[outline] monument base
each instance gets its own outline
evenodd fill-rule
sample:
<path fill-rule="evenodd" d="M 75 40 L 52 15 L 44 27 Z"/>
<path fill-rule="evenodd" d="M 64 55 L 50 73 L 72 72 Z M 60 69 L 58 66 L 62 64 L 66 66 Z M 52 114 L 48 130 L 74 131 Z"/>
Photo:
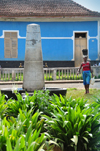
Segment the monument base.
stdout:
<path fill-rule="evenodd" d="M 14 90 L 16 91 L 12 90 L 13 89 L 4 88 L 6 89 L 2 89 L 0 90 L 2 95 L 3 93 L 5 96 L 6 101 L 7 100 L 11 98 L 17 100 L 16 93 L 14 92 L 17 91 L 16 92 L 21 94 L 26 92 L 25 91 L 25 90 L 21 88 L 18 88 Z"/>
<path fill-rule="evenodd" d="M 48 89 L 50 97 L 51 95 L 55 94 L 59 96 L 60 96 L 60 94 L 64 96 L 66 95 L 67 91 L 67 89 L 65 88 L 46 88 L 41 90 L 47 91 Z M 11 98 L 17 100 L 16 94 L 13 90 L 12 92 L 12 89 L 1 89 L 1 94 L 4 94 L 5 95 L 5 99 L 7 100 Z M 21 88 L 18 88 L 15 90 L 18 94 L 19 93 L 23 96 L 21 97 L 25 97 L 25 94 L 26 90 Z M 33 92 L 29 92 L 27 90 L 27 94 L 28 92 L 31 97 L 32 96 L 34 92 L 33 90 Z"/>

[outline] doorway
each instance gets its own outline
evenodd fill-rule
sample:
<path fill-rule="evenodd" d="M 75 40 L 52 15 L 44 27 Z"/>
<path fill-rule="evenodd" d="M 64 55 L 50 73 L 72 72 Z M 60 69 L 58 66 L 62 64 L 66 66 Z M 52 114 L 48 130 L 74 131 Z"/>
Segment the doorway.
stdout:
<path fill-rule="evenodd" d="M 82 62 L 83 62 L 83 58 L 82 51 L 83 49 L 87 49 L 87 32 L 82 33 L 84 32 L 80 33 L 79 32 L 77 33 L 76 31 L 75 36 L 75 67 L 79 67 Z"/>

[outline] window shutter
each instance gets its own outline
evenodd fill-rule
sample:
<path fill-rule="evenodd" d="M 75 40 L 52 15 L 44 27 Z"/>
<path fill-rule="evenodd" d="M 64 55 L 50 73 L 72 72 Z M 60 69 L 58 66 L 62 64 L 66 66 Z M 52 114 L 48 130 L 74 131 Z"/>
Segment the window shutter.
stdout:
<path fill-rule="evenodd" d="M 17 43 L 18 43 L 17 38 L 17 32 L 12 32 L 11 35 L 11 43 L 12 49 L 11 54 L 12 58 L 17 58 L 17 46 L 18 48 Z"/>
<path fill-rule="evenodd" d="M 17 58 L 17 39 L 12 39 L 11 44 L 12 42 L 12 53 L 11 51 L 12 55 L 12 58 Z"/>
<path fill-rule="evenodd" d="M 17 32 L 5 32 L 5 58 L 17 58 L 18 44 L 17 36 Z"/>
<path fill-rule="evenodd" d="M 7 33 L 6 31 L 5 36 L 4 42 L 5 52 L 5 58 L 11 58 L 11 46 L 10 37 L 10 33 Z"/>

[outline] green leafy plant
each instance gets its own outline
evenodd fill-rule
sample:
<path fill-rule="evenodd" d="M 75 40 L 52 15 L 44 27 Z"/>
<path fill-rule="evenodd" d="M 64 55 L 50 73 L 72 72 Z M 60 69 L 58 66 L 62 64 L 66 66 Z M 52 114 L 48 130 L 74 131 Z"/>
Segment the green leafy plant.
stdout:
<path fill-rule="evenodd" d="M 27 111 L 28 110 L 23 110 L 19 109 L 19 112 L 17 118 L 11 117 L 7 120 L 6 117 L 2 120 L 0 122 L 0 151 L 6 151 L 6 149 L 10 151 L 11 150 L 22 151 L 22 149 L 25 150 L 31 150 L 33 149 L 34 151 L 40 149 L 38 148 L 42 148 L 45 144 L 45 140 L 46 141 L 49 135 L 46 133 L 42 133 L 42 129 L 44 121 L 43 119 L 39 120 L 39 117 L 41 113 L 38 111 L 33 114 L 33 110 L 31 107 L 31 110 Z M 6 147 L 7 144 L 7 149 Z"/>
<path fill-rule="evenodd" d="M 2 118 L 6 115 L 5 114 L 7 107 L 5 97 L 5 95 L 2 95 L 0 92 L 0 118 Z"/>
<path fill-rule="evenodd" d="M 38 108 L 40 112 L 41 111 L 45 114 L 50 115 L 51 107 L 51 102 L 50 104 L 51 96 L 49 95 L 49 91 L 48 90 L 44 91 L 42 90 L 38 90 L 40 91 L 34 91 L 34 98 L 35 96 L 34 102 L 34 106 L 37 111 Z"/>
<path fill-rule="evenodd" d="M 29 150 L 29 151 L 33 150 L 44 151 L 42 150 L 49 151 L 53 151 L 52 147 L 59 144 L 63 151 L 99 151 L 100 145 L 99 141 L 100 139 L 100 119 L 99 121 L 100 113 L 100 99 L 95 97 L 95 101 L 91 104 L 87 104 L 87 100 L 81 98 L 75 99 L 63 97 L 62 95 L 58 96 L 54 94 L 53 96 L 49 96 L 49 91 L 35 91 L 31 97 L 27 92 L 24 99 L 20 94 L 17 94 L 16 92 L 17 100 L 11 100 L 6 101 L 4 95 L 0 95 L 0 147 L 0 151 L 25 151 Z"/>
<path fill-rule="evenodd" d="M 60 95 L 60 97 L 55 94 L 51 97 L 50 104 L 51 102 L 51 110 L 52 112 L 55 108 L 56 109 L 57 106 L 61 107 L 64 111 L 67 111 L 69 106 L 70 107 L 76 108 L 74 107 L 79 106 L 81 110 L 85 108 L 87 101 L 88 100 L 86 100 L 82 98 L 83 99 L 80 98 L 76 99 L 72 99 L 72 97 L 67 98 L 64 96 Z"/>
<path fill-rule="evenodd" d="M 83 100 L 80 99 L 75 101 L 70 99 L 72 101 L 70 102 L 64 101 L 67 99 L 65 99 L 61 96 L 60 95 L 60 100 L 56 95 L 56 104 L 55 101 L 51 101 L 53 102 L 53 109 L 51 113 L 52 115 L 51 117 L 46 115 L 43 115 L 43 119 L 44 118 L 46 123 L 45 127 L 46 131 L 50 134 L 52 138 L 57 139 L 59 144 L 62 148 L 62 150 L 66 151 L 84 151 L 89 150 L 87 151 L 93 150 L 97 150 L 96 144 L 97 146 L 99 139 L 100 141 L 100 134 L 99 129 L 100 125 L 98 120 L 100 115 L 100 113 L 98 113 L 98 111 L 93 108 L 90 108 L 89 105 L 85 105 L 83 101 Z M 65 108 L 64 106 L 65 103 Z"/>
<path fill-rule="evenodd" d="M 41 129 L 37 130 L 39 131 L 35 130 L 32 130 L 32 126 L 31 123 L 28 129 L 26 134 L 25 135 L 21 135 L 16 142 L 16 145 L 13 147 L 12 148 L 11 142 L 9 138 L 7 140 L 7 151 L 20 151 L 24 150 L 25 151 L 34 151 L 32 150 L 36 151 L 39 150 L 43 148 L 45 144 L 44 144 L 46 140 L 45 134 L 42 133 L 40 136 L 40 133 Z"/>
<path fill-rule="evenodd" d="M 18 113 L 19 113 L 19 109 L 26 110 L 24 109 L 30 110 L 34 105 L 34 96 L 29 96 L 28 92 L 27 94 L 26 92 L 26 96 L 24 100 L 20 93 L 16 93 L 17 99 L 18 100 L 14 100 L 10 99 L 7 101 L 7 108 L 6 113 L 8 117 L 10 116 L 17 117 Z"/>

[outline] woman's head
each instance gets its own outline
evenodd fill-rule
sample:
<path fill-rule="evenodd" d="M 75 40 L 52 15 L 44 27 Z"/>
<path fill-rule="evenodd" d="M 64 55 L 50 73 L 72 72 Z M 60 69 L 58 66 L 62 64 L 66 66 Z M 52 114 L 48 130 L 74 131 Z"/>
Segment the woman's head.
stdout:
<path fill-rule="evenodd" d="M 87 61 L 87 56 L 83 56 L 84 63 L 85 62 Z"/>

